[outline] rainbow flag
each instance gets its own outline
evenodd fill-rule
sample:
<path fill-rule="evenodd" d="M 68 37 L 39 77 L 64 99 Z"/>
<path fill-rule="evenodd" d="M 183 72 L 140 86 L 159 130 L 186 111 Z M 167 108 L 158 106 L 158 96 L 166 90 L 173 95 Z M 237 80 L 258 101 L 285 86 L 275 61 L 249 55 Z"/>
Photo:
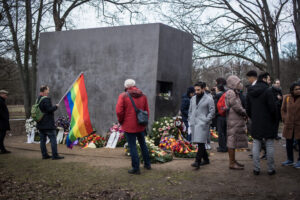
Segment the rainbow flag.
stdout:
<path fill-rule="evenodd" d="M 73 143 L 79 138 L 86 136 L 92 133 L 93 129 L 91 123 L 88 108 L 88 98 L 84 82 L 84 77 L 82 73 L 80 76 L 75 82 L 69 91 L 64 98 L 66 109 L 71 120 L 70 125 L 70 131 L 67 137 L 66 141 L 67 147 L 71 148 L 73 147 Z"/>

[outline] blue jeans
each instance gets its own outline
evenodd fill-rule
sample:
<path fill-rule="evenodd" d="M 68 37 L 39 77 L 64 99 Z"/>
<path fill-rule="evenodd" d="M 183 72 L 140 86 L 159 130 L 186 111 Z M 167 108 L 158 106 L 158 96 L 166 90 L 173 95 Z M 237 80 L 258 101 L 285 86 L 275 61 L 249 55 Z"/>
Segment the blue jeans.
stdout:
<path fill-rule="evenodd" d="M 137 149 L 136 144 L 136 138 L 138 139 L 139 145 L 140 145 L 145 166 L 151 166 L 150 161 L 149 152 L 145 141 L 145 137 L 144 132 L 139 132 L 137 133 L 124 133 L 126 134 L 126 138 L 130 149 L 130 153 L 132 162 L 132 166 L 133 170 L 139 170 L 139 163 L 140 163 Z"/>
<path fill-rule="evenodd" d="M 43 157 L 47 157 L 48 156 L 47 147 L 46 149 L 46 144 L 47 136 L 49 137 L 51 145 L 52 153 L 52 158 L 58 156 L 57 149 L 56 132 L 56 130 L 39 130 L 40 134 L 40 144 L 41 152 Z"/>

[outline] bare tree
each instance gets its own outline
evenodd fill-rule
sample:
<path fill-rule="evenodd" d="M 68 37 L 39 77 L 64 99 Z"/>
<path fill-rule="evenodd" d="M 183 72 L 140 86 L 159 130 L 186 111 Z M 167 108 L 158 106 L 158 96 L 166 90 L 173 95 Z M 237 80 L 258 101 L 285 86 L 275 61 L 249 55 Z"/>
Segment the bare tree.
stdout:
<path fill-rule="evenodd" d="M 297 50 L 297 57 L 299 61 L 300 59 L 300 0 L 293 0 L 293 18 L 294 16 L 293 25 L 295 30 Z"/>
<path fill-rule="evenodd" d="M 4 0 L 0 3 L 2 4 L 5 15 L 4 23 L 2 23 L 3 27 L 8 33 L 7 28 L 9 29 L 10 36 L 7 36 L 5 42 L 12 47 L 17 65 L 20 73 L 20 77 L 22 84 L 24 92 L 24 103 L 26 115 L 28 118 L 30 115 L 30 108 L 35 98 L 36 82 L 37 51 L 42 16 L 44 7 L 43 0 L 38 1 L 40 2 L 31 3 L 31 1 L 10 1 Z"/>
<path fill-rule="evenodd" d="M 40 32 L 46 30 L 49 26 L 49 17 L 54 18 L 54 26 L 56 31 L 61 31 L 66 23 L 69 16 L 72 11 L 84 4 L 89 3 L 89 5 L 103 11 L 103 18 L 107 17 L 104 12 L 107 5 L 105 4 L 111 4 L 118 8 L 120 12 L 125 10 L 132 14 L 138 12 L 133 9 L 139 5 L 145 5 L 151 3 L 150 1 L 142 0 L 103 0 L 99 1 L 93 0 L 54 0 L 50 1 L 42 0 L 35 1 L 13 0 L 0 0 L 0 45 L 0 55 L 8 54 L 13 55 L 19 69 L 21 82 L 24 90 L 24 105 L 26 114 L 26 118 L 30 116 L 30 109 L 35 100 L 36 96 L 37 66 L 37 61 L 39 38 Z M 99 4 L 103 7 L 98 8 Z"/>
<path fill-rule="evenodd" d="M 55 26 L 55 31 L 61 31 L 66 22 L 67 18 L 74 9 L 84 4 L 88 5 L 92 8 L 96 9 L 98 13 L 98 18 L 105 19 L 101 21 L 112 23 L 118 20 L 121 14 L 124 14 L 126 11 L 129 15 L 130 19 L 135 15 L 139 15 L 139 6 L 149 5 L 152 4 L 157 4 L 156 0 L 99 0 L 53 0 L 52 11 L 52 15 L 54 20 Z M 116 13 L 110 12 L 114 8 L 116 9 Z"/>
<path fill-rule="evenodd" d="M 226 0 L 173 0 L 170 8 L 164 16 L 168 19 L 170 23 L 179 28 L 190 33 L 194 36 L 195 43 L 199 45 L 197 49 L 199 59 L 204 59 L 216 57 L 237 57 L 252 63 L 261 70 L 267 71 L 275 78 L 279 78 L 279 62 L 278 43 L 281 39 L 280 36 L 284 36 L 283 30 L 280 29 L 280 24 L 286 21 L 290 16 L 282 12 L 289 0 L 278 0 L 271 4 L 266 0 L 236 0 L 232 1 Z"/>

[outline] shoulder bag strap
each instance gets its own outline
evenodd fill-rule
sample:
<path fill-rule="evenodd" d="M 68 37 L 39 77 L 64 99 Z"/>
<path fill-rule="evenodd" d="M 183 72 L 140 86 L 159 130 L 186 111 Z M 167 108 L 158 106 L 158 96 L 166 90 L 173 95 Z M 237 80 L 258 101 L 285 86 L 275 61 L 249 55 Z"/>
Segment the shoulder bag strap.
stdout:
<path fill-rule="evenodd" d="M 138 112 L 138 110 L 131 96 L 128 92 L 126 92 L 130 99 L 134 108 L 136 113 Z"/>
<path fill-rule="evenodd" d="M 37 99 L 36 103 L 39 105 L 41 103 L 43 99 L 48 98 L 45 96 L 43 96 L 39 99 Z"/>

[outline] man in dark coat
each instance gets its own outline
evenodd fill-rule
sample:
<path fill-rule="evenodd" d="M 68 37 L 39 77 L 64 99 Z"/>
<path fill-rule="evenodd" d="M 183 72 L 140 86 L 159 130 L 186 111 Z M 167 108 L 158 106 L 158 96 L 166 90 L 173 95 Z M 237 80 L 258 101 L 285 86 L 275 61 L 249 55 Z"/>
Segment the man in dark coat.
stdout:
<path fill-rule="evenodd" d="M 6 131 L 10 130 L 9 118 L 9 114 L 8 109 L 6 105 L 5 101 L 7 98 L 8 92 L 5 90 L 0 90 L 0 151 L 1 149 L 0 154 L 12 153 L 10 151 L 6 150 L 6 148 L 4 146 L 4 139 L 6 135 Z"/>
<path fill-rule="evenodd" d="M 268 164 L 268 174 L 271 175 L 275 174 L 274 157 L 274 139 L 276 136 L 275 126 L 274 125 L 277 119 L 276 114 L 276 106 L 272 90 L 268 85 L 268 81 L 270 77 L 268 73 L 263 73 L 259 75 L 257 83 L 253 86 L 249 87 L 247 98 L 246 110 L 249 117 L 252 121 L 251 128 L 251 134 L 254 140 L 253 145 L 253 153 L 254 169 L 253 173 L 257 176 L 260 172 L 260 160 L 259 156 L 262 142 L 264 138 L 266 144 L 266 148 Z"/>
<path fill-rule="evenodd" d="M 226 116 L 222 116 L 218 113 L 217 104 L 222 95 L 226 92 L 224 86 L 224 85 L 219 84 L 221 85 L 217 85 L 216 90 L 216 94 L 214 99 L 216 112 L 215 113 L 216 122 L 218 135 L 219 136 L 218 139 L 219 146 L 217 149 L 218 152 L 227 152 L 227 129 Z"/>
<path fill-rule="evenodd" d="M 280 80 L 278 79 L 276 79 L 272 87 L 272 89 L 274 97 L 275 102 L 277 107 L 276 106 L 277 110 L 277 120 L 275 125 L 276 127 L 277 132 L 276 130 L 277 135 L 275 139 L 278 140 L 282 138 L 278 136 L 278 132 L 279 124 L 281 120 L 281 111 L 282 101 L 283 97 L 280 85 Z"/>
<path fill-rule="evenodd" d="M 190 99 L 194 96 L 195 91 L 194 87 L 190 87 L 187 89 L 187 93 L 182 96 L 181 108 L 182 120 L 184 123 L 186 127 L 186 130 L 187 132 L 189 127 L 188 122 L 188 115 L 190 103 Z M 188 134 L 187 139 L 189 141 L 191 141 L 191 136 L 192 135 Z"/>
<path fill-rule="evenodd" d="M 48 86 L 41 86 L 40 91 L 40 96 L 39 96 L 37 101 L 38 101 L 43 97 L 47 97 L 42 99 L 39 105 L 40 110 L 44 113 L 44 115 L 42 119 L 38 122 L 37 123 L 37 129 L 39 130 L 40 134 L 40 146 L 42 155 L 42 159 L 47 159 L 51 158 L 48 153 L 47 151 L 46 144 L 46 140 L 47 136 L 49 137 L 51 145 L 52 152 L 52 159 L 54 160 L 63 159 L 64 157 L 58 155 L 57 150 L 56 132 L 56 128 L 54 118 L 54 113 L 57 109 L 59 105 L 57 103 L 54 107 L 51 102 L 51 99 L 48 97 L 50 90 Z"/>

